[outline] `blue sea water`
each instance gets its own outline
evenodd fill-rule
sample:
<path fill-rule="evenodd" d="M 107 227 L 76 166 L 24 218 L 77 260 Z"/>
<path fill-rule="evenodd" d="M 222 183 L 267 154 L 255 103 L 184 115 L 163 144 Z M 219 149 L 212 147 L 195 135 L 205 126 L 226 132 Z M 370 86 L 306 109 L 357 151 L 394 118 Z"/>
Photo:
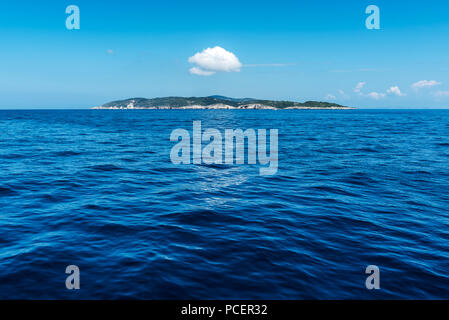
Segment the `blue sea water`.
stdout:
<path fill-rule="evenodd" d="M 171 110 L 90 110 L 28 111 L 0 111 L 0 298 L 51 299 L 107 299 L 128 298 L 151 299 L 407 299 L 449 299 L 449 111 L 374 110 L 351 110 L 317 111 L 305 110 L 267 111 Z M 193 120 L 202 120 L 203 128 L 279 129 L 279 170 L 276 176 L 260 176 L 257 165 L 175 165 L 170 162 L 170 133 L 178 127 L 191 131 Z M 67 291 L 65 267 L 76 264 L 81 269 L 81 290 Z M 380 269 L 381 290 L 365 289 L 365 267 L 376 264 Z"/>

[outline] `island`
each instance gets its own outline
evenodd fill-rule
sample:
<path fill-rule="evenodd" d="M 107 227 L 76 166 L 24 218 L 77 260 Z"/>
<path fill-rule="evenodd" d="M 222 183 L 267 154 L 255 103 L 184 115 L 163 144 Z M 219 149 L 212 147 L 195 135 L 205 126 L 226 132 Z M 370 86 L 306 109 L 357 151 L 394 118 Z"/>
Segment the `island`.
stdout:
<path fill-rule="evenodd" d="M 100 106 L 94 107 L 91 109 L 269 109 L 273 110 L 288 109 L 304 109 L 327 110 L 333 110 L 338 109 L 343 110 L 354 109 L 354 108 L 328 102 L 308 101 L 303 103 L 290 101 L 282 101 L 266 100 L 247 98 L 232 98 L 216 95 L 205 97 L 165 97 L 149 99 L 143 98 L 134 98 L 110 102 Z"/>

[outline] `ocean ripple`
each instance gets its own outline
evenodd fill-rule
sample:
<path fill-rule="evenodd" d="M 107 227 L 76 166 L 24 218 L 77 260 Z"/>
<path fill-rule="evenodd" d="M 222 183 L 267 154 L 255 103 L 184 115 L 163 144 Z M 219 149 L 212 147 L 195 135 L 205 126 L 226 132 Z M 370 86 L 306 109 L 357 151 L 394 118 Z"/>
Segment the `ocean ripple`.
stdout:
<path fill-rule="evenodd" d="M 320 299 L 449 299 L 449 197 L 445 191 L 449 185 L 448 155 L 449 111 L 354 111 L 188 110 L 177 111 L 163 110 L 74 110 L 70 111 L 0 111 L 0 169 L 2 180 L 0 187 L 0 298 L 84 299 Z M 193 120 L 202 120 L 203 128 L 279 129 L 279 172 L 273 177 L 259 176 L 259 167 L 252 165 L 173 165 L 170 161 L 170 133 L 177 128 L 191 129 Z M 65 267 L 74 264 L 81 268 L 81 290 L 74 292 L 65 289 Z M 365 267 L 376 264 L 381 269 L 381 291 L 368 291 L 365 287 Z"/>

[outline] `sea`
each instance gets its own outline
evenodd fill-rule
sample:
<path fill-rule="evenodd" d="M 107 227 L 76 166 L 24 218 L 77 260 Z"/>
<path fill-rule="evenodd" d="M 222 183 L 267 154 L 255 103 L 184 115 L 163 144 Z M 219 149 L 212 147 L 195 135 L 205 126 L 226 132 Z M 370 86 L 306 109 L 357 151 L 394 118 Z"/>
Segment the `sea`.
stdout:
<path fill-rule="evenodd" d="M 389 299 L 449 299 L 449 110 L 74 110 L 1 110 L 0 116 L 0 299 Z M 260 164 L 173 164 L 169 154 L 176 142 L 169 140 L 174 129 L 184 129 L 191 132 L 193 121 L 201 121 L 203 129 L 278 129 L 278 169 L 275 175 L 260 175 Z M 79 269 L 80 289 L 68 290 L 66 283 L 71 274 L 65 272 L 68 265 Z M 367 266 L 378 267 L 379 289 L 367 289 Z"/>

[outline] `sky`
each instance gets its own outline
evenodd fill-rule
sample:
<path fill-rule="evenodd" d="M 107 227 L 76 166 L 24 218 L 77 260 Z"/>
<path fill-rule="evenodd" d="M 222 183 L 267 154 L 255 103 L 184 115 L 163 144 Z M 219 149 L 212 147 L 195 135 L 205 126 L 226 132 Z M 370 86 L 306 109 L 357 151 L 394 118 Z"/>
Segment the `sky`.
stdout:
<path fill-rule="evenodd" d="M 265 1 L 261 0 L 193 1 L 166 0 L 162 1 L 104 1 L 78 0 L 62 1 L 19 0 L 0 2 L 0 108 L 88 108 L 116 100 L 135 97 L 190 96 L 219 95 L 267 99 L 305 101 L 312 100 L 327 101 L 360 108 L 449 108 L 449 2 L 445 0 L 416 1 L 390 0 L 355 1 L 345 0 L 327 0 Z M 70 4 L 79 7 L 80 28 L 68 30 L 66 9 Z M 379 7 L 380 29 L 368 29 L 366 8 L 370 5 Z"/>

